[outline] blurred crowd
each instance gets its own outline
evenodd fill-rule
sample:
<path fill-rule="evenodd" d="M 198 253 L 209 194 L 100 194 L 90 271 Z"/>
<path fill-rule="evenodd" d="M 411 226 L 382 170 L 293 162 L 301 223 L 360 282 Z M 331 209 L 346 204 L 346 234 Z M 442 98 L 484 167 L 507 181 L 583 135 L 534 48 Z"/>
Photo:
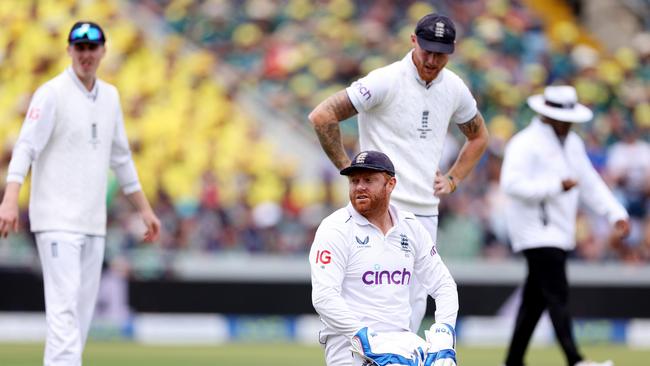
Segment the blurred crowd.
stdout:
<path fill-rule="evenodd" d="M 650 29 L 635 35 L 630 45 L 609 54 L 569 17 L 550 22 L 519 0 L 412 1 L 370 0 L 204 0 L 86 1 L 48 0 L 0 3 L 0 109 L 0 139 L 5 145 L 0 157 L 0 168 L 5 170 L 30 97 L 37 86 L 66 67 L 65 33 L 76 18 L 97 20 L 108 31 L 107 55 L 99 76 L 118 86 L 140 179 L 163 223 L 163 238 L 158 246 L 143 248 L 137 240 L 142 229 L 113 182 L 109 219 L 108 256 L 125 255 L 143 263 L 157 257 L 151 267 L 163 272 L 177 252 L 256 252 L 305 255 L 319 221 L 345 201 L 334 183 L 340 179 L 332 169 L 324 168 L 316 186 L 302 186 L 296 179 L 295 157 L 281 156 L 273 146 L 290 142 L 265 140 L 256 122 L 233 100 L 238 93 L 260 93 L 271 108 L 282 110 L 309 129 L 306 114 L 327 96 L 377 68 L 400 59 L 410 48 L 409 36 L 420 16 L 434 10 L 448 15 L 457 23 L 458 45 L 449 65 L 469 84 L 492 135 L 489 149 L 476 171 L 441 205 L 439 243 L 444 256 L 497 259 L 511 256 L 502 213 L 504 198 L 497 187 L 504 146 L 512 135 L 527 124 L 532 116 L 524 101 L 548 83 L 568 83 L 576 86 L 581 101 L 594 109 L 596 118 L 578 130 L 586 141 L 592 162 L 632 215 L 632 235 L 620 243 L 610 240 L 608 224 L 584 209 L 579 216 L 577 258 L 590 261 L 619 260 L 631 263 L 650 263 Z M 442 165 L 450 164 L 462 143 L 461 135 L 452 127 Z M 345 141 L 351 155 L 356 151 L 356 127 L 352 122 L 344 125 Z M 166 26 L 159 30 L 156 22 L 134 21 L 135 14 L 125 14 L 125 8 L 152 14 Z M 30 240 L 26 233 L 13 240 Z M 23 188 L 23 208 L 27 196 Z M 545 9 L 557 13 L 564 9 Z"/>
<path fill-rule="evenodd" d="M 310 227 L 315 226 L 324 214 L 318 211 L 329 202 L 328 179 L 322 179 L 322 185 L 305 189 L 294 183 L 294 158 L 276 153 L 275 142 L 264 139 L 256 122 L 233 99 L 233 90 L 214 76 L 218 57 L 209 51 L 189 46 L 180 36 L 170 35 L 158 38 L 143 25 L 127 15 L 127 2 L 45 0 L 0 2 L 0 18 L 3 28 L 0 32 L 0 108 L 3 112 L 0 116 L 0 179 L 4 182 L 8 163 L 32 94 L 39 85 L 65 69 L 70 62 L 65 49 L 67 32 L 76 19 L 93 19 L 107 30 L 107 55 L 99 70 L 99 77 L 118 86 L 132 150 L 144 190 L 164 223 L 163 240 L 152 250 L 164 252 L 172 249 L 195 250 L 203 252 L 219 250 L 283 252 L 304 252 Z M 113 178 L 109 185 L 111 247 L 107 250 L 123 254 L 138 246 L 139 225 L 129 216 L 130 208 L 124 206 L 116 182 Z M 0 246 L 0 256 L 4 263 L 16 264 L 34 258 L 32 245 L 26 211 L 30 187 L 27 181 L 21 192 L 21 233 Z M 286 233 L 280 238 L 273 237 L 272 231 L 281 229 Z M 313 215 L 307 214 L 306 204 L 310 204 Z M 294 235 L 296 225 L 304 229 Z M 306 212 L 297 218 L 297 209 Z"/>
<path fill-rule="evenodd" d="M 579 131 L 587 142 L 592 162 L 632 215 L 632 235 L 623 242 L 611 242 L 607 223 L 585 210 L 580 213 L 577 258 L 595 261 L 618 258 L 633 263 L 650 261 L 650 221 L 648 217 L 650 184 L 650 32 L 634 34 L 629 46 L 609 53 L 574 22 L 569 6 L 555 8 L 548 2 L 536 7 L 535 13 L 519 0 L 415 1 L 373 1 L 351 0 L 312 1 L 294 0 L 251 0 L 238 3 L 216 0 L 197 1 L 149 0 L 144 3 L 146 8 L 163 18 L 171 29 L 217 55 L 237 73 L 240 89 L 262 93 L 272 106 L 290 113 L 308 128 L 305 116 L 324 98 L 374 69 L 400 59 L 410 48 L 409 36 L 421 15 L 434 10 L 446 14 L 456 21 L 459 33 L 457 50 L 449 65 L 466 80 L 478 101 L 491 133 L 491 146 L 477 171 L 457 194 L 442 202 L 440 242 L 450 256 L 500 258 L 509 256 L 508 240 L 501 212 L 504 199 L 498 189 L 499 170 L 504 146 L 514 133 L 529 123 L 532 114 L 525 104 L 526 97 L 539 92 L 548 83 L 566 83 L 576 86 L 582 102 L 593 108 L 597 117 Z M 343 125 L 350 154 L 356 150 L 355 124 Z M 453 157 L 462 141 L 456 133 L 449 138 L 447 164 Z"/>

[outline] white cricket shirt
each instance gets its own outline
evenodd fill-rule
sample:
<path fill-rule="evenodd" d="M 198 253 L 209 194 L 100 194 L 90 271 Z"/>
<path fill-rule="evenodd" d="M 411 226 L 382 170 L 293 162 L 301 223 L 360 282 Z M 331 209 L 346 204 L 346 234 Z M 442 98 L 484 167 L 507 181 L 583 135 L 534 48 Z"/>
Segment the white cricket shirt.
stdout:
<path fill-rule="evenodd" d="M 312 302 L 326 327 L 321 335 L 340 334 L 351 337 L 362 327 L 367 326 L 377 331 L 408 331 L 411 311 L 409 300 L 409 287 L 415 275 L 427 291 L 436 301 L 436 321 L 455 325 L 458 308 L 458 298 L 455 282 L 438 254 L 435 246 L 427 232 L 412 213 L 397 210 L 392 204 L 390 210 L 394 225 L 385 235 L 348 204 L 323 220 L 317 231 L 309 256 L 311 270 L 312 292 Z"/>
<path fill-rule="evenodd" d="M 470 121 L 477 113 L 476 102 L 464 82 L 453 72 L 445 68 L 428 86 L 418 75 L 411 51 L 402 60 L 375 70 L 352 84 L 346 91 L 352 103 L 358 112 L 359 138 L 361 150 L 376 150 L 387 154 L 395 165 L 398 184 L 392 194 L 392 199 L 400 208 L 419 215 L 437 215 L 439 199 L 433 193 L 433 183 L 442 153 L 444 143 L 450 121 L 460 124 Z"/>
<path fill-rule="evenodd" d="M 633 193 L 642 193 L 647 185 L 647 181 L 650 176 L 650 143 L 639 138 L 632 142 L 619 141 L 611 146 L 607 152 L 607 160 L 606 167 L 608 172 L 615 177 L 619 176 L 624 178 L 624 182 L 623 187 Z"/>
<path fill-rule="evenodd" d="M 46 83 L 37 90 L 31 102 L 9 165 L 7 182 L 23 183 L 31 164 L 32 174 L 29 211 L 32 232 L 51 231 L 67 231 L 92 235 L 106 235 L 106 197 L 109 166 L 113 169 L 124 193 L 128 194 L 141 190 L 125 132 L 118 92 L 114 86 L 97 79 L 92 91 L 87 91 L 70 66 L 65 71 Z"/>
<path fill-rule="evenodd" d="M 562 145 L 550 125 L 542 122 L 535 117 L 530 125 L 515 135 L 506 146 L 500 181 L 501 188 L 508 197 L 506 208 L 506 221 L 514 252 L 539 247 L 555 247 L 569 251 L 575 247 L 576 219 L 579 199 L 597 213 L 606 216 L 611 223 L 629 217 L 623 207 L 616 199 L 593 167 L 586 153 L 583 141 L 576 133 L 571 131 Z M 579 183 L 572 189 L 564 193 L 562 186 L 563 179 L 575 179 Z"/>

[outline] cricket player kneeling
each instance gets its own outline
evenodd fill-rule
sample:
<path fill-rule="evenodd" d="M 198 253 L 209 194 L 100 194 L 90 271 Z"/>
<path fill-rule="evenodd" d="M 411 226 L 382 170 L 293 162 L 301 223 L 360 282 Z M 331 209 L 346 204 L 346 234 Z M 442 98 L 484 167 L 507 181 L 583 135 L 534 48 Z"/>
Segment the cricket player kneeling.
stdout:
<path fill-rule="evenodd" d="M 354 354 L 362 359 L 364 366 L 386 366 L 397 365 L 420 366 L 456 366 L 455 341 L 455 333 L 452 326 L 445 324 L 433 324 L 429 331 L 425 331 L 426 341 L 415 334 L 410 332 L 374 332 L 365 327 L 358 331 L 351 341 L 351 349 Z"/>

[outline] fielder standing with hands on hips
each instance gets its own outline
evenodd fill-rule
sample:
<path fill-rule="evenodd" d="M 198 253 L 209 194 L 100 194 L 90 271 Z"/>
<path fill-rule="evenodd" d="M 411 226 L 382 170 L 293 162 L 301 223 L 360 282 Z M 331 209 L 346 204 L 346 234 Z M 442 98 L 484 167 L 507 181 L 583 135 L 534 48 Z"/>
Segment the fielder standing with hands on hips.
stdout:
<path fill-rule="evenodd" d="M 91 22 L 76 22 L 69 32 L 67 52 L 73 63 L 66 70 L 40 87 L 33 96 L 9 165 L 4 197 L 0 206 L 0 236 L 5 237 L 12 231 L 18 231 L 18 198 L 20 189 L 31 165 L 32 172 L 29 213 L 31 228 L 35 235 L 43 272 L 47 328 L 44 362 L 47 366 L 81 365 L 83 352 L 97 296 L 104 253 L 106 229 L 106 198 L 109 167 L 113 170 L 124 193 L 140 214 L 146 228 L 144 240 L 148 242 L 155 241 L 159 237 L 160 224 L 141 188 L 126 136 L 118 91 L 115 87 L 97 78 L 96 72 L 105 53 L 105 34 L 98 24 Z"/>
<path fill-rule="evenodd" d="M 339 170 L 351 165 L 342 143 L 339 122 L 358 114 L 360 150 L 376 150 L 387 154 L 397 163 L 396 177 L 399 182 L 392 197 L 393 203 L 399 208 L 413 213 L 424 226 L 435 244 L 437 237 L 439 197 L 454 192 L 478 162 L 487 146 L 488 134 L 484 121 L 476 106 L 476 102 L 466 85 L 455 73 L 445 67 L 455 48 L 456 31 L 454 23 L 446 16 L 433 13 L 423 17 L 419 20 L 411 37 L 413 48 L 403 59 L 387 66 L 374 70 L 345 89 L 329 97 L 314 109 L 309 116 L 325 153 Z M 448 127 L 450 122 L 456 124 L 467 139 L 453 165 L 447 173 L 439 172 L 439 164 Z M 414 332 L 418 331 L 426 309 L 426 290 L 415 282 L 411 287 L 411 312 L 410 329 Z"/>
<path fill-rule="evenodd" d="M 420 361 L 429 361 L 428 365 L 455 365 L 455 326 L 458 309 L 458 296 L 455 282 L 437 252 L 436 247 L 426 230 L 412 213 L 400 210 L 390 204 L 391 194 L 397 183 L 393 164 L 387 155 L 376 151 L 365 151 L 358 154 L 349 166 L 339 172 L 348 177 L 350 203 L 324 219 L 317 230 L 309 255 L 312 287 L 312 303 L 325 326 L 319 335 L 319 342 L 324 345 L 327 366 L 358 366 L 369 360 L 374 365 L 418 365 Z M 410 307 L 409 302 L 409 289 L 416 276 L 429 295 L 436 300 L 436 323 L 431 326 L 426 343 L 409 330 Z M 402 347 L 407 352 L 397 352 L 395 347 Z"/>
<path fill-rule="evenodd" d="M 571 318 L 568 307 L 568 284 L 566 272 L 567 253 L 575 248 L 577 205 L 580 199 L 595 212 L 606 217 L 614 227 L 616 234 L 622 237 L 629 234 L 628 214 L 614 196 L 593 167 L 587 155 L 584 144 L 578 134 L 570 131 L 573 124 L 591 121 L 593 112 L 578 102 L 576 90 L 571 86 L 547 86 L 543 93 L 529 97 L 528 105 L 538 114 L 526 128 L 514 136 L 507 145 L 501 172 L 501 188 L 509 198 L 506 210 L 508 229 L 514 251 L 524 253 L 528 267 L 528 275 L 524 285 L 522 302 L 519 309 L 512 338 L 505 363 L 506 366 L 521 366 L 530 338 L 543 311 L 548 309 L 555 332 L 569 366 L 613 366 L 610 361 L 600 363 L 584 360 L 577 348 L 572 332 Z"/>

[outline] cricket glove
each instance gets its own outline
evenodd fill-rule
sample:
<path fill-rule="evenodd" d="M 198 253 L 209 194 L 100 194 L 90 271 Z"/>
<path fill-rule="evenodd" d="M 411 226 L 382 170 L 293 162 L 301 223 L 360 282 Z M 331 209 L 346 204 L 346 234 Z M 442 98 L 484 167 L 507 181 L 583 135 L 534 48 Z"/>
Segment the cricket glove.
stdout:
<path fill-rule="evenodd" d="M 428 346 L 426 342 L 415 334 L 410 332 L 374 332 L 365 327 L 359 330 L 351 340 L 351 348 L 352 352 L 358 355 L 365 361 L 363 366 L 389 366 L 393 365 L 422 366 L 426 355 L 426 350 Z"/>
<path fill-rule="evenodd" d="M 443 323 L 433 324 L 429 330 L 424 332 L 429 347 L 427 351 L 424 363 L 424 366 L 457 366 L 456 359 L 455 345 L 456 337 L 454 328 L 451 325 Z"/>

